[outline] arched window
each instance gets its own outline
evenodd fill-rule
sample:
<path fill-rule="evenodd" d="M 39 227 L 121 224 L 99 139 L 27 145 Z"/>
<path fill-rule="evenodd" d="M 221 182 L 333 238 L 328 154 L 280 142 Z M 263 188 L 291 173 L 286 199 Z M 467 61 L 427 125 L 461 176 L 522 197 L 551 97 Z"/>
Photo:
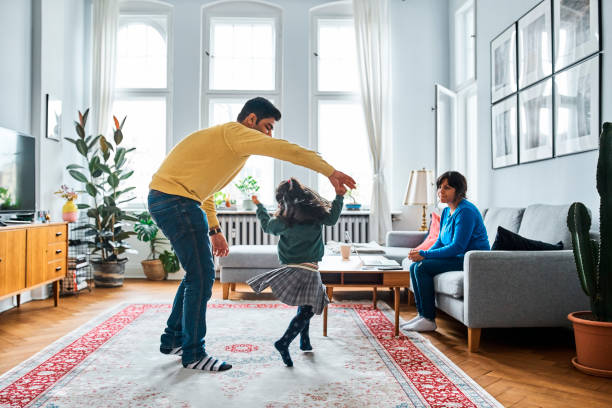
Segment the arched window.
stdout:
<path fill-rule="evenodd" d="M 330 164 L 339 169 L 351 169 L 350 174 L 359 182 L 356 193 L 361 204 L 369 206 L 372 190 L 372 167 L 370 161 L 369 149 L 362 105 L 360 99 L 356 45 L 351 2 L 335 2 L 311 9 L 311 95 L 312 139 L 315 147 Z M 334 197 L 333 188 L 324 176 L 318 175 L 318 191 L 326 197 Z"/>
<path fill-rule="evenodd" d="M 253 97 L 260 96 L 267 98 L 282 111 L 281 94 L 281 10 L 275 6 L 255 1 L 222 1 L 203 7 L 202 20 L 203 27 L 202 50 L 202 110 L 201 115 L 203 128 L 236 120 L 237 116 L 245 102 Z M 233 182 L 223 190 L 233 198 L 242 199 L 233 183 L 248 176 L 254 177 L 260 185 L 259 197 L 265 203 L 272 203 L 279 168 L 271 158 L 260 156 L 252 156 Z M 275 127 L 274 136 L 280 137 L 280 124 Z"/>
<path fill-rule="evenodd" d="M 128 116 L 123 129 L 125 135 L 126 145 L 136 148 L 130 159 L 130 168 L 134 170 L 134 174 L 130 179 L 130 185 L 136 186 L 135 195 L 137 199 L 127 205 L 140 209 L 146 200 L 152 175 L 163 160 L 171 143 L 171 90 L 169 78 L 171 66 L 168 56 L 170 46 L 172 7 L 158 2 L 138 2 L 122 2 L 117 38 L 117 49 L 114 105 L 113 114 L 120 118 Z"/>

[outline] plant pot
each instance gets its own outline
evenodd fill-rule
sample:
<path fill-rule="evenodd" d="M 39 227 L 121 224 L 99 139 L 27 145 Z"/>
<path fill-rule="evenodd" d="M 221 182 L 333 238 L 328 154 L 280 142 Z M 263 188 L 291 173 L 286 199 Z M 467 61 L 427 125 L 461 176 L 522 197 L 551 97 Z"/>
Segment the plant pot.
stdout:
<path fill-rule="evenodd" d="M 349 210 L 353 211 L 357 211 L 361 209 L 361 204 L 345 204 L 346 209 Z"/>
<path fill-rule="evenodd" d="M 73 200 L 67 200 L 62 209 L 62 219 L 67 222 L 71 223 L 72 222 L 76 222 L 78 219 L 78 209 L 76 205 L 74 204 Z"/>
<path fill-rule="evenodd" d="M 255 209 L 256 207 L 251 199 L 244 199 L 242 202 L 242 204 L 243 210 L 248 211 L 256 210 Z"/>
<path fill-rule="evenodd" d="M 568 314 L 568 319 L 573 323 L 576 346 L 577 356 L 572 359 L 572 364 L 579 370 L 587 374 L 605 377 L 612 377 L 612 322 L 602 322 L 587 319 L 593 316 L 591 311 L 580 311 Z"/>
<path fill-rule="evenodd" d="M 111 262 L 91 261 L 94 271 L 94 279 L 95 287 L 105 288 L 118 287 L 122 286 L 123 284 L 125 272 L 125 265 L 127 258 L 116 262 Z"/>
<path fill-rule="evenodd" d="M 166 279 L 166 274 L 162 262 L 158 258 L 154 260 L 145 260 L 141 261 L 143 268 L 144 273 L 149 280 L 159 281 Z"/>

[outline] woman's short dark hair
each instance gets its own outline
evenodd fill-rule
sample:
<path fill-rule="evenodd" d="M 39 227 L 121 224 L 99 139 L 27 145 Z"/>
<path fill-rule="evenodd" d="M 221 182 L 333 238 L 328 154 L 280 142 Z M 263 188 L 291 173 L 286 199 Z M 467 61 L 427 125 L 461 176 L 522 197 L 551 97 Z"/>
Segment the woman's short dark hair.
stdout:
<path fill-rule="evenodd" d="M 454 171 L 447 171 L 438 177 L 436 183 L 436 187 L 440 188 L 444 180 L 447 180 L 448 185 L 456 190 L 456 198 L 466 198 L 467 188 L 467 182 L 465 177 L 461 173 Z"/>
<path fill-rule="evenodd" d="M 257 97 L 247 101 L 243 107 L 237 118 L 237 122 L 243 122 L 249 114 L 254 113 L 257 117 L 257 122 L 263 119 L 268 118 L 273 118 L 277 121 L 281 119 L 281 112 L 268 100 L 262 97 Z"/>
<path fill-rule="evenodd" d="M 279 205 L 278 211 L 274 215 L 290 227 L 296 224 L 310 224 L 320 222 L 330 213 L 331 207 L 331 203 L 309 188 L 303 185 L 296 178 L 291 178 L 288 180 L 282 181 L 278 186 L 276 190 L 276 199 Z"/>

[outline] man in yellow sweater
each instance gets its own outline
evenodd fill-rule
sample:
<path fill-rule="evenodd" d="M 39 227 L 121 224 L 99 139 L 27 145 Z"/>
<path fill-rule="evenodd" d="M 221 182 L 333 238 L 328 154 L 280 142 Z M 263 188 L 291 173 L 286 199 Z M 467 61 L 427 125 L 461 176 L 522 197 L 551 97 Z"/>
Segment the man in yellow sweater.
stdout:
<path fill-rule="evenodd" d="M 152 178 L 148 200 L 149 210 L 154 220 L 170 241 L 186 273 L 178 289 L 166 328 L 161 337 L 160 351 L 165 354 L 181 355 L 183 367 L 209 371 L 226 371 L 232 366 L 211 356 L 205 352 L 206 316 L 207 302 L 211 297 L 215 274 L 213 256 L 226 256 L 230 251 L 216 216 L 213 194 L 223 188 L 237 175 L 251 155 L 263 155 L 291 162 L 308 168 L 327 176 L 334 187 L 339 186 L 355 187 L 355 181 L 349 176 L 334 169 L 315 152 L 284 140 L 271 138 L 274 125 L 281 117 L 280 111 L 264 98 L 258 97 L 247 101 L 235 122 L 231 122 L 192 133 L 173 148 Z"/>

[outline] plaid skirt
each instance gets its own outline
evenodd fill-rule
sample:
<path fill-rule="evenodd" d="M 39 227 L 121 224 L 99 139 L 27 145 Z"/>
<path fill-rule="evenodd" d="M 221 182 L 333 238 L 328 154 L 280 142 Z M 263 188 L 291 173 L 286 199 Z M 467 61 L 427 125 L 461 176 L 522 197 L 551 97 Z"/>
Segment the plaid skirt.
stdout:
<path fill-rule="evenodd" d="M 326 292 L 326 288 L 323 284 L 316 264 L 291 264 L 285 265 L 280 268 L 262 273 L 246 281 L 256 293 L 260 293 L 265 289 L 270 287 L 274 295 L 281 301 L 286 304 L 294 306 L 299 306 L 308 305 L 312 306 L 315 314 L 321 314 L 325 307 L 329 302 Z"/>

